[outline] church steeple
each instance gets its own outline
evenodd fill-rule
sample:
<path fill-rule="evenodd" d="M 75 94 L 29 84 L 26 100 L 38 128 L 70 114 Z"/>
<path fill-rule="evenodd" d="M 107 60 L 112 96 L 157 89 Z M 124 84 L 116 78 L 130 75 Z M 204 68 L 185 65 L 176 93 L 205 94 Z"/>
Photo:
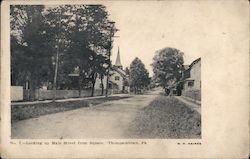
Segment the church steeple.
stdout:
<path fill-rule="evenodd" d="M 120 53 L 119 48 L 118 46 L 118 51 L 116 60 L 115 65 L 117 67 L 121 69 L 123 68 L 121 62 L 120 57 Z"/>

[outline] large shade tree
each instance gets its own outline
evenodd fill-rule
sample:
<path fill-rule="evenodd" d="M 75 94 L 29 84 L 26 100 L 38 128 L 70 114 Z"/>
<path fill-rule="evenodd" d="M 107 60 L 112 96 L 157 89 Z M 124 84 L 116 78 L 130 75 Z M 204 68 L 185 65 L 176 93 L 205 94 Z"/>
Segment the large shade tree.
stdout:
<path fill-rule="evenodd" d="M 112 39 L 114 35 L 115 29 L 114 23 L 110 23 L 105 6 L 101 5 L 69 5 L 51 6 L 47 7 L 40 5 L 35 6 L 33 5 L 13 5 L 11 8 L 11 28 L 12 78 L 12 84 L 19 84 L 29 80 L 30 86 L 34 90 L 47 82 L 53 83 L 54 90 L 62 88 L 72 80 L 68 75 L 77 68 L 79 74 L 78 79 L 79 95 L 81 95 L 81 89 L 84 83 L 92 83 L 93 88 L 97 73 L 104 75 L 107 73 L 108 66 L 110 66 L 110 62 L 108 58 L 111 47 Z"/>
<path fill-rule="evenodd" d="M 175 84 L 179 81 L 182 75 L 183 68 L 183 64 L 184 62 L 183 57 L 184 53 L 177 49 L 168 47 L 155 52 L 157 53 L 155 55 L 153 58 L 153 63 L 152 63 L 154 75 L 158 80 L 163 87 L 166 88 L 170 87 Z"/>
<path fill-rule="evenodd" d="M 20 6 L 11 6 L 11 58 L 11 66 L 12 84 L 16 84 L 23 85 L 24 82 L 28 82 L 31 91 L 30 98 L 34 100 L 34 90 L 42 85 L 42 83 L 49 80 L 51 76 L 51 56 L 50 52 L 52 51 L 48 46 L 49 44 L 47 40 L 48 36 L 45 31 L 46 29 L 45 20 L 43 14 L 44 6 L 40 5 L 35 6 L 25 5 Z"/>
<path fill-rule="evenodd" d="M 81 95 L 81 88 L 83 87 L 83 83 L 91 83 L 92 97 L 94 94 L 94 88 L 96 79 L 98 74 L 102 77 L 106 75 L 109 64 L 109 55 L 111 47 L 112 39 L 116 30 L 114 24 L 109 21 L 107 12 L 105 6 L 101 5 L 92 5 L 88 6 L 82 5 L 77 5 L 72 10 L 74 17 L 72 20 L 73 24 L 70 30 L 70 48 L 67 53 L 65 65 L 69 71 L 76 67 L 80 68 L 79 69 L 79 75 L 78 79 L 79 83 L 79 95 Z"/>

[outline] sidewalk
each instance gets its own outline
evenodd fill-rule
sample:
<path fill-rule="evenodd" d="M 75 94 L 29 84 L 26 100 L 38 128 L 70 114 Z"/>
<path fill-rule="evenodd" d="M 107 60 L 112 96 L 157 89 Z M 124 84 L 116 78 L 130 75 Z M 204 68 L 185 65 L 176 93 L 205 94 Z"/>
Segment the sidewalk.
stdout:
<path fill-rule="evenodd" d="M 96 99 L 105 98 L 105 96 L 95 96 L 93 97 L 88 97 L 76 98 L 60 99 L 55 100 L 55 102 L 63 102 L 74 101 L 85 100 L 92 99 Z M 28 102 L 30 101 L 26 102 L 11 102 L 11 105 L 25 105 L 34 104 L 45 103 L 49 103 L 53 101 L 54 100 L 44 100 L 42 101 L 32 101 Z M 132 96 L 129 94 L 113 94 L 111 95 L 107 96 L 109 97 L 121 97 Z"/>
<path fill-rule="evenodd" d="M 192 99 L 192 98 L 184 96 L 180 96 L 190 102 L 194 103 L 198 105 L 201 105 L 201 101 Z"/>
<path fill-rule="evenodd" d="M 190 101 L 191 100 L 188 100 L 182 96 L 174 96 L 175 98 L 189 106 L 189 108 L 193 109 L 191 110 L 196 110 L 197 112 L 201 114 L 201 105 Z"/>

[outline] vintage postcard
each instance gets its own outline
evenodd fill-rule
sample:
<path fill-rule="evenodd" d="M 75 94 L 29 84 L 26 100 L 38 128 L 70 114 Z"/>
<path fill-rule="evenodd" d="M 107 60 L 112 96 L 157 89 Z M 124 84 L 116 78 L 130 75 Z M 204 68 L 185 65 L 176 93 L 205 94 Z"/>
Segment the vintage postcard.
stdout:
<path fill-rule="evenodd" d="M 192 1 L 167 1 L 64 1 L 13 1 L 1 2 L 1 158 L 8 158 L 247 158 L 249 154 L 249 133 L 248 129 L 249 107 L 249 7 L 247 0 Z"/>

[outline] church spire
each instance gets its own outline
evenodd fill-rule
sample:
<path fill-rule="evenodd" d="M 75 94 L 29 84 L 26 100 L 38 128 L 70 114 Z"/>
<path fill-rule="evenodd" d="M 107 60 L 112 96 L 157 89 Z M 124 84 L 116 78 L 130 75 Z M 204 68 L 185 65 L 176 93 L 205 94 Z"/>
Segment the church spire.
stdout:
<path fill-rule="evenodd" d="M 122 67 L 120 57 L 120 53 L 119 48 L 118 46 L 118 51 L 116 60 L 115 65 L 117 67 L 121 69 L 122 69 Z"/>

